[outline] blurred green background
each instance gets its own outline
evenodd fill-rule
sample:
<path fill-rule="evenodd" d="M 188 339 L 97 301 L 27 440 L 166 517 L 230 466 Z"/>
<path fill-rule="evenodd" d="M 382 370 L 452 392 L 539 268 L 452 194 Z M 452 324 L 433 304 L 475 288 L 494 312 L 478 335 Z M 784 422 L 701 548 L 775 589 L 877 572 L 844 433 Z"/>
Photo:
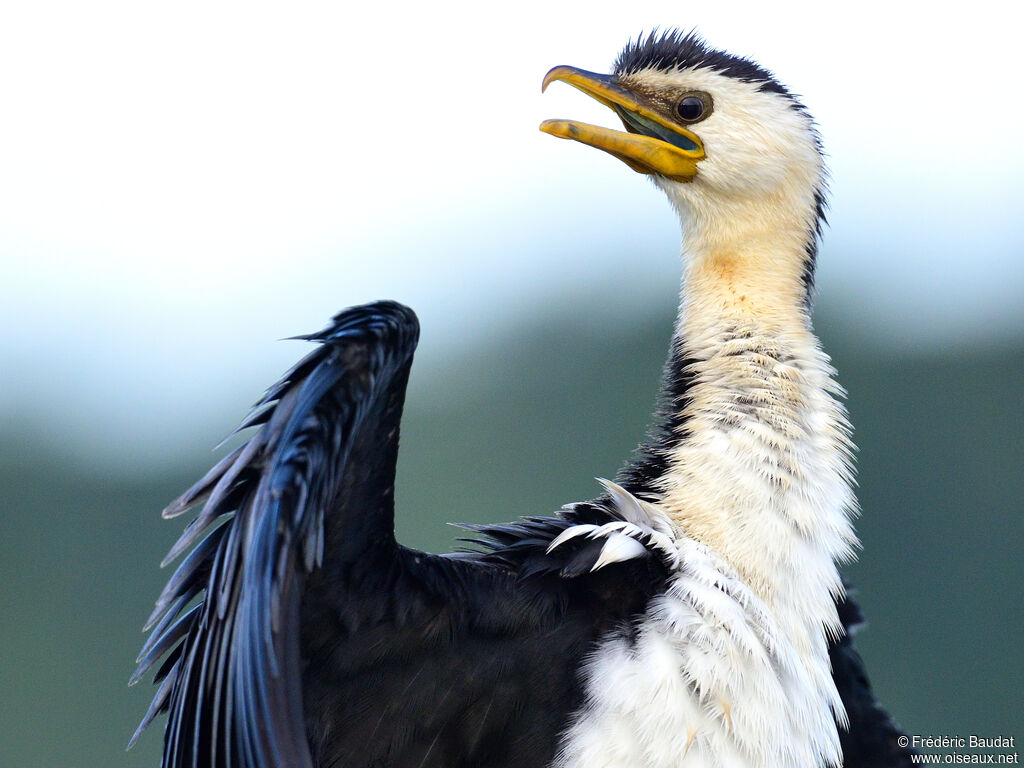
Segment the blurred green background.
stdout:
<path fill-rule="evenodd" d="M 1020 589 L 1024 440 L 1020 411 L 1024 380 L 1024 345 L 952 349 L 947 353 L 895 354 L 863 342 L 846 319 L 818 313 L 818 328 L 842 373 L 859 447 L 862 557 L 848 570 L 871 626 L 857 637 L 879 695 L 910 732 L 929 734 L 1021 734 L 1024 673 L 1019 646 L 1024 619 Z M 61 446 L 39 440 L 33 423 L 5 424 L 0 442 L 4 514 L 0 520 L 0 570 L 4 599 L 0 677 L 0 740 L 6 765 L 152 766 L 158 758 L 158 727 L 125 757 L 122 750 L 152 691 L 147 683 L 130 690 L 125 685 L 142 637 L 138 631 L 167 574 L 156 567 L 182 525 L 159 520 L 159 510 L 213 460 L 205 445 L 186 460 L 130 476 L 91 467 L 88 456 L 68 456 Z M 602 322 L 598 308 L 581 306 L 534 318 L 490 342 L 464 347 L 441 372 L 413 377 L 404 427 L 398 489 L 401 540 L 436 551 L 448 548 L 456 533 L 446 521 L 496 521 L 549 510 L 596 493 L 593 476 L 611 476 L 644 433 L 671 327 L 673 296 L 666 289 L 656 312 Z"/>
<path fill-rule="evenodd" d="M 457 535 L 446 521 L 493 521 L 546 512 L 597 493 L 596 476 L 612 477 L 644 434 L 665 356 L 678 291 L 678 225 L 659 191 L 609 156 L 538 133 L 539 121 L 560 116 L 611 125 L 608 110 L 570 88 L 538 89 L 543 73 L 558 63 L 604 72 L 627 39 L 657 26 L 698 27 L 711 44 L 757 59 L 795 90 L 818 121 L 831 171 L 832 208 L 818 270 L 817 327 L 847 389 L 859 452 L 862 557 L 847 568 L 871 625 L 857 638 L 879 695 L 911 733 L 1024 737 L 1022 534 L 1024 503 L 1024 144 L 1020 143 L 1019 30 L 996 0 L 972 1 L 969 13 L 922 13 L 919 5 L 865 0 L 855 7 L 804 0 L 745 1 L 685 7 L 676 0 L 638 0 L 607 13 L 539 0 L 496 6 L 463 0 L 353 4 L 319 0 L 282 5 L 223 0 L 139 3 L 134 0 L 39 0 L 0 7 L 0 765 L 81 768 L 155 765 L 161 736 L 154 728 L 129 755 L 122 750 L 153 693 L 147 683 L 127 689 L 144 622 L 167 574 L 156 567 L 183 525 L 159 519 L 159 511 L 222 454 L 212 448 L 303 349 L 273 339 L 315 330 L 343 306 L 388 297 L 413 305 L 424 325 L 403 429 L 397 526 L 404 542 L 440 551 Z"/>

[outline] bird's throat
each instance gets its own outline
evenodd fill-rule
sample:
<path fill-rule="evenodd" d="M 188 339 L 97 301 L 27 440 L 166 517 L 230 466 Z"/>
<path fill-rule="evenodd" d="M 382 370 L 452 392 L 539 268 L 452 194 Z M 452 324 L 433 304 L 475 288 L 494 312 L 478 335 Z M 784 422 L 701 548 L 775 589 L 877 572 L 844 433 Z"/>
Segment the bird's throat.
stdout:
<path fill-rule="evenodd" d="M 808 327 L 806 292 L 803 279 L 804 259 L 788 254 L 779 256 L 763 249 L 748 251 L 731 248 L 702 253 L 688 262 L 685 271 L 679 322 L 706 321 L 715 313 L 725 321 L 738 322 L 763 328 L 793 326 Z"/>

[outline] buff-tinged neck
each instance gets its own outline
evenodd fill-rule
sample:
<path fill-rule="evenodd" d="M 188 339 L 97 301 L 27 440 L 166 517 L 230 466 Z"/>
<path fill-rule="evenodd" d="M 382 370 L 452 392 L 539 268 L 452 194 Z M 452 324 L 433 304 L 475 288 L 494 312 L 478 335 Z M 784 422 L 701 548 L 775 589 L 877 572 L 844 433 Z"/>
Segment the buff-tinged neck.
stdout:
<path fill-rule="evenodd" d="M 670 448 L 666 470 L 658 482 L 659 502 L 679 528 L 722 554 L 781 616 L 806 647 L 821 649 L 820 626 L 836 623 L 832 595 L 842 589 L 835 563 L 849 557 L 856 542 L 850 522 L 855 506 L 852 485 L 850 429 L 834 373 L 811 328 L 806 291 L 808 229 L 805 215 L 786 216 L 776 208 L 773 216 L 756 209 L 748 215 L 714 216 L 730 226 L 710 229 L 700 215 L 690 217 L 684 240 L 685 275 L 673 354 L 686 362 L 690 383 L 673 422 L 680 426 L 676 443 Z"/>

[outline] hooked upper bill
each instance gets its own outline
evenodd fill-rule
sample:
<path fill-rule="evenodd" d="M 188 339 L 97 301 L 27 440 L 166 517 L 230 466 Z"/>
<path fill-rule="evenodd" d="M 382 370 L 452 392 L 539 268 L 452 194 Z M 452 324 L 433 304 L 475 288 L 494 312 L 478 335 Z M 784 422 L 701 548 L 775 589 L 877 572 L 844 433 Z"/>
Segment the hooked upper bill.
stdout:
<path fill-rule="evenodd" d="M 543 77 L 542 92 L 551 82 L 560 81 L 568 83 L 612 109 L 621 118 L 627 133 L 585 123 L 567 120 L 545 120 L 539 130 L 557 137 L 575 140 L 612 154 L 639 173 L 660 175 L 676 181 L 691 181 L 696 175 L 698 162 L 706 157 L 700 137 L 678 124 L 667 119 L 646 103 L 643 97 L 618 84 L 612 76 L 598 74 L 567 66 L 556 66 Z"/>

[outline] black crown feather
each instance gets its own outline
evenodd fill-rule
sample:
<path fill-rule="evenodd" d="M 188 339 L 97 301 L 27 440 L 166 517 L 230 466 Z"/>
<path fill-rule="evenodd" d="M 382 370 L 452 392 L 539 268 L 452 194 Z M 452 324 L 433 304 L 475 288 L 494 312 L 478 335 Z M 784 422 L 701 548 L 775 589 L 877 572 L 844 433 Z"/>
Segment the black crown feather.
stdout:
<path fill-rule="evenodd" d="M 749 59 L 711 48 L 695 31 L 684 32 L 676 28 L 659 34 L 657 30 L 651 31 L 645 38 L 642 33 L 635 41 L 630 41 L 617 58 L 614 69 L 616 75 L 626 75 L 646 69 L 670 70 L 674 69 L 707 68 L 745 82 L 758 83 L 760 91 L 769 91 L 793 98 L 788 89 L 776 80 L 771 72 Z"/>

